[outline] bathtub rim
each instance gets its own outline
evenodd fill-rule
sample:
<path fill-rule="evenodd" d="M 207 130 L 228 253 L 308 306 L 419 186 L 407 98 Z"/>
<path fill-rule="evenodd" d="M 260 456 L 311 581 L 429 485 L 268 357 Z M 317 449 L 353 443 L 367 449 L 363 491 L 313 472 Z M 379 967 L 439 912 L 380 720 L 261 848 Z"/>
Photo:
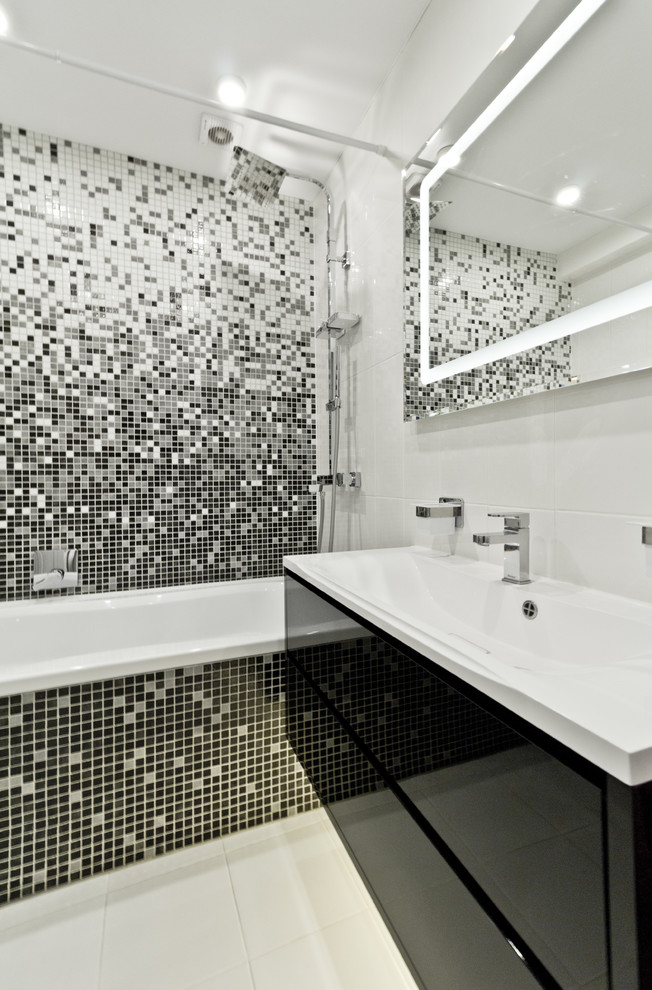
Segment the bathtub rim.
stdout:
<path fill-rule="evenodd" d="M 283 652 L 285 648 L 283 607 L 280 607 L 276 630 L 264 629 L 258 638 L 247 636 L 231 636 L 216 644 L 214 639 L 200 639 L 154 644 L 72 655 L 51 660 L 28 662 L 15 666 L 4 676 L 0 662 L 0 697 L 119 679 L 146 673 L 154 673 Z M 153 604 L 161 604 L 161 598 L 178 601 L 199 596 L 206 597 L 218 588 L 224 596 L 254 587 L 260 591 L 265 585 L 282 599 L 283 576 L 246 579 L 241 581 L 205 583 L 110 593 L 93 593 L 6 602 L 0 603 L 0 618 L 27 617 L 31 611 L 42 614 L 52 608 L 69 613 L 95 607 L 104 602 L 109 610 L 114 599 L 119 599 L 123 608 L 131 598 L 135 606 L 151 598 Z"/>
<path fill-rule="evenodd" d="M 260 587 L 268 584 L 274 586 L 283 583 L 283 575 L 269 577 L 253 578 L 232 581 L 214 582 L 200 582 L 192 584 L 159 586 L 154 588 L 134 589 L 105 592 L 72 592 L 58 595 L 49 593 L 39 592 L 37 596 L 0 602 L 0 617 L 13 609 L 25 610 L 57 607 L 64 611 L 73 611 L 78 607 L 90 607 L 93 603 L 104 602 L 109 609 L 114 599 L 123 602 L 128 599 L 143 599 L 148 597 L 161 596 L 180 599 L 198 595 L 202 597 L 218 589 L 227 594 L 249 587 Z"/>

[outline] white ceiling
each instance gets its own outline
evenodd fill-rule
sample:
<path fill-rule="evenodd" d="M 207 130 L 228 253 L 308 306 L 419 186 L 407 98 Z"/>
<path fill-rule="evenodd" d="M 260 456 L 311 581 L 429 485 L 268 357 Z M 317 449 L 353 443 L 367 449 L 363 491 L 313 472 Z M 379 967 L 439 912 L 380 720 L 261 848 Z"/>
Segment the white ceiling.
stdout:
<path fill-rule="evenodd" d="M 246 108 L 352 137 L 373 97 L 431 0 L 185 0 L 113 0 L 108 4 L 90 0 L 0 0 L 8 17 L 13 38 L 210 99 L 215 98 L 215 83 L 223 73 L 236 73 L 248 84 Z M 0 49 L 0 120 L 38 131 L 210 175 L 223 176 L 227 164 L 217 148 L 198 144 L 200 118 L 206 107 L 77 69 L 1 44 Z M 245 119 L 239 141 L 247 148 L 291 170 L 326 179 L 342 150 L 342 146 Z M 300 191 L 309 199 L 315 190 L 303 183 Z"/>
<path fill-rule="evenodd" d="M 607 231 L 622 231 L 608 222 L 614 218 L 649 225 L 652 214 L 652 129 L 648 123 L 652 116 L 652 66 L 648 52 L 652 29 L 652 5 L 649 0 L 611 0 L 600 9 L 554 60 L 469 150 L 460 166 L 461 170 L 551 200 L 564 185 L 577 185 L 582 193 L 577 206 L 594 214 L 590 219 L 570 210 L 547 206 L 447 175 L 432 198 L 450 200 L 454 204 L 438 215 L 433 224 L 459 232 L 556 253 L 563 252 Z"/>

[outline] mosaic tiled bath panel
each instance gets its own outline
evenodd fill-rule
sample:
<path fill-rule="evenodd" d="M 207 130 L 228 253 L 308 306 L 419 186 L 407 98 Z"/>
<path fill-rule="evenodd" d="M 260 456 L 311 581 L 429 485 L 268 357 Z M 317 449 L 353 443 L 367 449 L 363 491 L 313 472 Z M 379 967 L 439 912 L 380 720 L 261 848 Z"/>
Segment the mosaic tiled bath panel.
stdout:
<path fill-rule="evenodd" d="M 0 698 L 0 904 L 265 822 L 320 806 L 317 799 L 285 736 L 284 696 L 281 684 L 283 655 L 270 654 Z"/>
<path fill-rule="evenodd" d="M 2 300 L 2 466 L 6 511 L 0 518 L 0 600 L 30 596 L 30 555 L 36 548 L 79 547 L 82 593 L 267 576 L 280 573 L 281 555 L 314 549 L 314 501 L 307 490 L 314 467 L 315 418 L 312 329 L 313 255 L 312 208 L 300 200 L 283 198 L 272 208 L 249 207 L 225 195 L 224 185 L 209 178 L 6 126 L 2 128 L 0 191 L 0 293 Z"/>

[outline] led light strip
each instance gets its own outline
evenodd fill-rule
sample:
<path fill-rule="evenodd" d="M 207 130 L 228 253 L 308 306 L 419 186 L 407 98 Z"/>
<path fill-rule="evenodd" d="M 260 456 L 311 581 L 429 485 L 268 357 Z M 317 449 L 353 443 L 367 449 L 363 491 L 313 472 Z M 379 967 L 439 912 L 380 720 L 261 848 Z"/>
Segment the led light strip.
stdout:
<path fill-rule="evenodd" d="M 460 372 L 476 368 L 489 361 L 515 354 L 536 345 L 532 342 L 521 346 L 521 337 L 534 331 L 540 331 L 540 337 L 535 343 L 545 343 L 595 324 L 595 315 L 592 324 L 581 320 L 558 333 L 554 328 L 551 336 L 548 328 L 556 326 L 560 321 L 580 316 L 584 310 L 579 310 L 546 324 L 533 328 L 435 368 L 430 368 L 430 355 L 429 192 L 450 167 L 485 131 L 607 0 L 581 0 L 572 12 L 534 54 L 424 178 L 420 190 L 420 375 L 423 384 L 430 384 Z M 621 316 L 644 307 L 636 304 L 635 309 L 625 310 L 614 315 Z M 494 347 L 502 349 L 499 356 L 488 355 Z M 627 296 L 634 290 L 629 290 L 614 298 Z M 585 310 L 595 310 L 600 304 L 593 304 Z M 612 314 L 599 322 L 615 318 Z M 459 367 L 460 362 L 464 362 L 464 367 Z M 645 283 L 640 289 L 652 283 Z"/>
<path fill-rule="evenodd" d="M 634 313 L 652 306 L 652 280 L 598 301 L 540 325 L 526 329 L 514 335 L 478 349 L 430 370 L 429 382 L 437 382 L 456 374 L 469 371 L 490 362 L 515 355 L 529 349 Z"/>

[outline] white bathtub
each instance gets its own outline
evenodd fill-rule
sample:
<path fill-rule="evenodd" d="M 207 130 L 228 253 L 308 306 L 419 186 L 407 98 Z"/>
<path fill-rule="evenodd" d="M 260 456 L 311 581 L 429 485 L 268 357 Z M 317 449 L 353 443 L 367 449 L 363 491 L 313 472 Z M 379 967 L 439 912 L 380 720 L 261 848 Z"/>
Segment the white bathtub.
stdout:
<path fill-rule="evenodd" d="M 180 588 L 83 596 L 0 604 L 0 696 L 159 670 L 281 651 L 284 647 L 283 578 L 273 578 L 188 586 Z"/>

